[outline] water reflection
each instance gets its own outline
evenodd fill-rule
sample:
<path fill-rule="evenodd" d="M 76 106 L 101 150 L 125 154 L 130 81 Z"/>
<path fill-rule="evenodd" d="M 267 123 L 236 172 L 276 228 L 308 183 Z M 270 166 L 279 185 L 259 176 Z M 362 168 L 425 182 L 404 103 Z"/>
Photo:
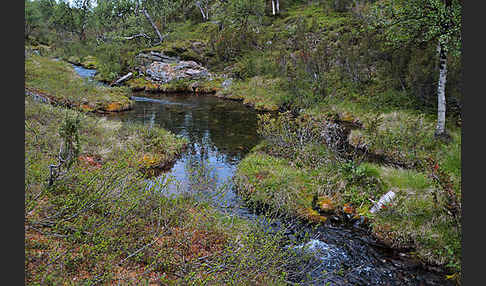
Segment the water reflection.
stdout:
<path fill-rule="evenodd" d="M 257 112 L 239 103 L 231 101 L 226 101 L 210 96 L 178 95 L 160 95 L 155 98 L 143 93 L 136 93 L 131 98 L 137 102 L 132 110 L 115 115 L 123 121 L 132 121 L 139 122 L 150 128 L 157 125 L 189 140 L 188 147 L 181 158 L 167 174 L 158 178 L 163 181 L 170 177 L 179 181 L 179 185 L 172 184 L 169 192 L 176 193 L 189 190 L 197 190 L 214 191 L 221 188 L 222 184 L 231 184 L 231 178 L 239 162 L 259 140 L 257 133 Z M 233 200 L 235 195 L 227 193 L 224 197 L 222 204 L 227 205 Z"/>

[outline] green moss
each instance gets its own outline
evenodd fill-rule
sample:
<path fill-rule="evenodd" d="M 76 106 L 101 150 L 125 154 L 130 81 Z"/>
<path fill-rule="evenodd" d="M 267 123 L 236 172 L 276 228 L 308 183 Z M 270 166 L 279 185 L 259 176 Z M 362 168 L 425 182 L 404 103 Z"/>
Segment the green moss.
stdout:
<path fill-rule="evenodd" d="M 223 81 L 223 79 L 217 77 L 210 80 L 189 80 L 185 79 L 179 80 L 174 80 L 168 83 L 156 83 L 141 77 L 131 79 L 126 82 L 127 86 L 131 88 L 131 90 L 136 91 L 144 90 L 148 92 L 156 92 L 179 93 L 192 93 L 209 94 L 213 94 L 217 92 L 221 89 L 221 84 Z"/>
<path fill-rule="evenodd" d="M 257 153 L 252 153 L 242 160 L 235 175 L 235 181 L 239 189 L 248 201 L 257 207 L 265 205 L 270 206 L 272 210 L 281 214 L 290 214 L 300 216 L 304 218 L 312 217 L 315 222 L 315 212 L 307 211 L 312 208 L 312 196 L 316 192 L 318 183 L 317 177 L 317 173 L 309 170 L 302 170 L 291 166 L 288 160 L 271 156 L 259 152 Z"/>
<path fill-rule="evenodd" d="M 88 69 L 96 69 L 98 66 L 99 65 L 97 60 L 95 57 L 91 56 L 87 56 L 83 58 L 80 64 L 84 67 Z"/>

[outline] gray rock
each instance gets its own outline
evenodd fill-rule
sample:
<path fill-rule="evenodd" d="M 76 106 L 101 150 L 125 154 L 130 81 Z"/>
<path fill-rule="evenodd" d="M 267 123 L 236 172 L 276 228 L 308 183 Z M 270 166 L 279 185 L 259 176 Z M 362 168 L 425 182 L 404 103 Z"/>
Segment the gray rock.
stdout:
<path fill-rule="evenodd" d="M 233 79 L 231 78 L 224 80 L 221 85 L 222 87 L 223 88 L 225 89 L 232 85 Z"/>
<path fill-rule="evenodd" d="M 167 83 L 174 80 L 183 79 L 203 79 L 207 78 L 211 76 L 207 69 L 201 66 L 193 61 L 180 61 L 176 63 L 168 63 L 160 62 L 156 61 L 151 63 L 146 70 L 146 74 L 154 81 L 160 81 L 164 83 Z"/>

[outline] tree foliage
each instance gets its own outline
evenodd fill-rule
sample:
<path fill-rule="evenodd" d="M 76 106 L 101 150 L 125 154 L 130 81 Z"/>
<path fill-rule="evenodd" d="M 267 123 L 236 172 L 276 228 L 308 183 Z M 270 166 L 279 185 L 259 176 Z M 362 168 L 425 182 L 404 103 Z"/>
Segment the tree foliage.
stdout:
<path fill-rule="evenodd" d="M 373 13 L 370 14 L 370 19 L 373 27 L 379 31 L 386 39 L 389 45 L 396 47 L 402 47 L 410 43 L 416 44 L 433 42 L 439 44 L 445 48 L 447 52 L 457 56 L 461 53 L 461 30 L 462 0 L 385 0 L 376 2 Z"/>

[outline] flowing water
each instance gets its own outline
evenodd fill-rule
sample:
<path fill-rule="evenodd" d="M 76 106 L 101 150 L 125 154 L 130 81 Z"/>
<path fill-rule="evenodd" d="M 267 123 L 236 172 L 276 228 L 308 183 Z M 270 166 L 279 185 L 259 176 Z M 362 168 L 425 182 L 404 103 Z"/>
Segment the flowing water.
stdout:
<path fill-rule="evenodd" d="M 257 133 L 257 112 L 240 103 L 209 96 L 179 95 L 151 95 L 141 92 L 132 94 L 132 99 L 136 101 L 132 110 L 111 115 L 119 120 L 139 122 L 149 127 L 157 125 L 189 140 L 188 148 L 167 173 L 152 179 L 151 182 L 165 183 L 169 184 L 169 194 L 195 191 L 213 198 L 214 205 L 225 212 L 255 221 L 259 220 L 257 215 L 247 209 L 234 190 L 231 179 L 239 163 L 244 157 L 260 140 Z M 331 225 L 320 226 L 317 230 L 300 223 L 290 223 L 276 220 L 271 226 L 277 229 L 287 227 L 287 236 L 293 240 L 301 239 L 306 232 L 310 237 L 293 249 L 297 251 L 312 252 L 314 259 L 309 263 L 299 266 L 303 272 L 308 273 L 307 285 L 448 285 L 441 275 L 423 269 L 418 265 L 405 258 L 403 254 L 382 247 L 363 231 L 349 226 Z M 78 74 L 90 77 L 94 74 L 77 67 Z M 215 192 L 221 192 L 218 196 L 212 196 Z"/>

